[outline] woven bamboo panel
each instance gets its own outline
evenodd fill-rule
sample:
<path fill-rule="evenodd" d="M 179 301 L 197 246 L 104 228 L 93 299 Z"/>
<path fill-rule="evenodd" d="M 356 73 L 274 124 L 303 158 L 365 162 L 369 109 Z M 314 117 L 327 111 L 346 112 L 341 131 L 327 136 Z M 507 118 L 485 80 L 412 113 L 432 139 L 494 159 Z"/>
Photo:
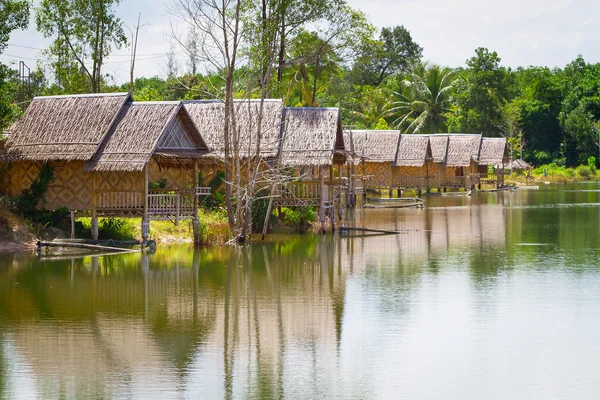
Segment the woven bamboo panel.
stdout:
<path fill-rule="evenodd" d="M 90 173 L 82 173 L 83 162 L 79 161 L 73 162 L 54 162 L 50 164 L 54 170 L 54 179 L 50 184 L 46 194 L 38 206 L 42 208 L 50 210 L 62 207 L 66 207 L 72 210 L 89 210 L 91 207 L 91 187 L 92 181 Z M 38 177 L 41 166 L 41 162 L 16 162 L 13 168 L 12 175 L 12 184 L 11 195 L 19 195 L 23 190 L 30 187 L 32 182 Z"/>
<path fill-rule="evenodd" d="M 391 182 L 392 172 L 392 168 L 389 162 L 382 163 L 366 162 L 364 164 L 364 172 L 363 169 L 363 165 L 362 163 L 357 166 L 357 175 L 365 175 L 369 176 L 367 182 L 367 186 L 374 187 L 389 187 Z"/>
<path fill-rule="evenodd" d="M 166 168 L 160 169 L 158 165 L 152 159 L 149 164 L 149 182 L 151 183 L 160 181 L 164 178 L 166 181 L 166 185 L 165 189 L 171 190 L 180 189 L 191 188 L 194 186 L 193 167 L 188 166 L 187 168 L 183 167 L 179 168 Z"/>
<path fill-rule="evenodd" d="M 97 176 L 97 191 L 111 191 L 120 190 L 124 191 L 139 190 L 144 190 L 144 176 L 143 172 L 96 172 Z"/>

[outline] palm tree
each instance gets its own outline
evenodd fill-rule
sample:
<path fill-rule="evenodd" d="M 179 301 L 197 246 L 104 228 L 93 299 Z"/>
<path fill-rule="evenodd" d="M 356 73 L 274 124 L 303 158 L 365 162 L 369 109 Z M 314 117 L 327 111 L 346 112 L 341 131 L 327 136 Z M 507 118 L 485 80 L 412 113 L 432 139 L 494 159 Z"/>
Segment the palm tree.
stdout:
<path fill-rule="evenodd" d="M 395 96 L 399 99 L 391 103 L 390 114 L 397 117 L 392 124 L 405 133 L 435 133 L 445 129 L 446 115 L 450 110 L 451 100 L 451 92 L 458 82 L 451 69 L 434 65 L 430 67 L 423 63 L 414 67 L 412 72 L 407 75 L 402 83 L 403 89 L 401 93 L 396 92 Z"/>

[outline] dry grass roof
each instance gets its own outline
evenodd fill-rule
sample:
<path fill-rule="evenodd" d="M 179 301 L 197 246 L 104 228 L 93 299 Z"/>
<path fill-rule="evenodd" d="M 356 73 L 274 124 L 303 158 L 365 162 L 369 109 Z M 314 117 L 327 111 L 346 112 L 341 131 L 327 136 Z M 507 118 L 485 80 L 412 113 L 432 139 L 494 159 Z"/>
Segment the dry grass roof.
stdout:
<path fill-rule="evenodd" d="M 215 157 L 224 158 L 225 147 L 224 126 L 224 102 L 217 100 L 208 101 L 184 101 L 184 106 L 199 130 L 203 138 Z M 231 144 L 230 151 L 232 155 L 234 138 L 239 138 L 239 153 L 243 158 L 255 154 L 258 137 L 258 118 L 260 110 L 260 100 L 235 100 L 237 131 L 236 135 L 231 135 Z M 261 126 L 261 147 L 260 156 L 264 158 L 271 158 L 277 155 L 282 122 L 283 102 L 277 99 L 273 100 L 269 99 L 263 102 L 263 112 Z"/>
<path fill-rule="evenodd" d="M 482 138 L 481 147 L 479 154 L 479 163 L 483 165 L 496 165 L 508 161 L 507 142 L 506 138 L 486 138 Z"/>
<path fill-rule="evenodd" d="M 93 155 L 125 103 L 131 96 L 127 93 L 109 93 L 103 94 L 37 97 L 33 99 L 22 118 L 9 129 L 10 138 L 7 144 L 11 158 L 18 160 L 38 160 L 42 161 L 59 160 L 87 160 Z"/>
<path fill-rule="evenodd" d="M 285 166 L 322 166 L 332 164 L 335 150 L 344 151 L 345 147 L 342 133 L 339 108 L 285 108 L 285 118 L 280 157 L 281 164 Z"/>
<path fill-rule="evenodd" d="M 355 151 L 356 155 L 368 161 L 375 162 L 392 162 L 395 160 L 400 136 L 400 131 L 392 130 L 357 130 L 352 132 L 353 140 L 355 144 Z"/>
<path fill-rule="evenodd" d="M 471 161 L 478 161 L 482 138 L 480 134 L 461 134 L 451 133 L 449 134 L 435 134 L 429 135 L 431 148 L 434 162 L 439 163 L 444 163 L 449 167 L 465 167 L 471 165 Z"/>
<path fill-rule="evenodd" d="M 87 163 L 84 169 L 88 171 L 141 171 L 155 153 L 163 154 L 168 157 L 176 157 L 180 155 L 186 158 L 197 157 L 207 153 L 207 148 L 186 111 L 179 102 L 129 102 L 124 105 L 120 112 L 115 124 L 99 148 L 95 157 Z"/>
<path fill-rule="evenodd" d="M 412 166 L 419 167 L 424 165 L 427 159 L 432 159 L 432 152 L 428 135 L 414 134 L 404 134 L 399 137 L 398 148 L 395 160 L 395 164 L 398 166 Z"/>

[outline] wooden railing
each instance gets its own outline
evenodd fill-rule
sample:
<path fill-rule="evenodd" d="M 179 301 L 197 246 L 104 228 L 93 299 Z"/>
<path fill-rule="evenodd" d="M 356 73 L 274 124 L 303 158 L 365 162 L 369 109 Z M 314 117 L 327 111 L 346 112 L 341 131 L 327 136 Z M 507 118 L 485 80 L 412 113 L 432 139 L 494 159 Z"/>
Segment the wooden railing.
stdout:
<path fill-rule="evenodd" d="M 211 191 L 209 187 L 198 187 L 191 189 L 186 189 L 174 191 L 169 190 L 157 189 L 149 190 L 148 195 L 148 214 L 150 219 L 175 219 L 176 221 L 182 218 L 189 218 L 195 216 L 195 197 L 209 195 Z M 144 196 L 144 192 L 139 190 L 107 190 L 107 191 L 96 191 L 96 208 L 98 212 L 108 215 L 129 214 L 143 214 L 145 205 Z"/>
<path fill-rule="evenodd" d="M 467 180 L 465 176 L 448 176 L 441 178 L 441 179 L 438 184 L 443 187 L 454 188 L 461 188 L 465 187 Z"/>
<path fill-rule="evenodd" d="M 120 211 L 125 212 L 143 210 L 144 204 L 144 192 L 139 190 L 135 191 L 131 190 L 130 191 L 118 190 L 97 191 L 97 210 L 102 211 L 114 211 L 118 212 Z"/>
<path fill-rule="evenodd" d="M 290 182 L 278 188 L 275 192 L 275 199 L 274 201 L 276 205 L 286 205 L 290 206 L 295 205 L 318 205 L 320 198 L 320 185 L 319 181 L 301 181 L 297 182 Z"/>
<path fill-rule="evenodd" d="M 393 186 L 401 188 L 425 188 L 428 186 L 428 182 L 433 182 L 435 178 L 431 177 L 427 178 L 428 177 L 410 176 L 400 176 L 395 178 L 393 182 Z"/>
<path fill-rule="evenodd" d="M 496 184 L 498 181 L 498 175 L 494 173 L 473 173 L 475 174 L 471 174 L 472 182 L 474 184 Z"/>

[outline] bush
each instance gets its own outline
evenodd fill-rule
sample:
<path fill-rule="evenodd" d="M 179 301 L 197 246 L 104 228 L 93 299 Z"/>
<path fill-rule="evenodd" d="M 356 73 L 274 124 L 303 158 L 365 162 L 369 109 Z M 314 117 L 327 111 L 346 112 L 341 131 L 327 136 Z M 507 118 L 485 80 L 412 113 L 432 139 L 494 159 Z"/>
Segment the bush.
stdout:
<path fill-rule="evenodd" d="M 588 178 L 592 175 L 592 171 L 590 167 L 582 165 L 576 168 L 577 175 L 583 178 Z"/>
<path fill-rule="evenodd" d="M 281 215 L 277 216 L 287 225 L 297 231 L 302 231 L 308 228 L 313 222 L 317 221 L 317 216 L 315 212 L 313 207 L 300 207 L 292 209 L 285 207 L 281 209 Z"/>
<path fill-rule="evenodd" d="M 123 218 L 103 218 L 99 220 L 98 229 L 99 239 L 105 240 L 109 239 L 120 240 L 128 240 L 135 239 L 135 228 L 132 224 L 131 221 Z"/>

